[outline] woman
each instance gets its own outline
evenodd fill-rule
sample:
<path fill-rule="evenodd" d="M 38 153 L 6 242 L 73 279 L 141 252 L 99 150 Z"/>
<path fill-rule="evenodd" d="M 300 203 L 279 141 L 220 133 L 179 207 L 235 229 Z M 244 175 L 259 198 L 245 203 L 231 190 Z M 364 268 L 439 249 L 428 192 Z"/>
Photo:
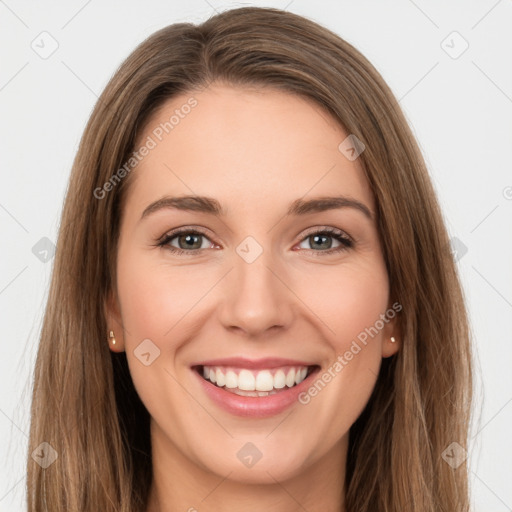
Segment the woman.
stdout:
<path fill-rule="evenodd" d="M 150 36 L 128 57 L 108 84 L 90 117 L 75 161 L 64 206 L 53 275 L 35 371 L 28 467 L 28 511 L 83 511 L 264 510 L 414 511 L 469 510 L 466 451 L 471 399 L 470 339 L 464 300 L 441 213 L 422 156 L 394 96 L 377 71 L 357 50 L 332 32 L 302 17 L 276 9 L 249 7 L 223 12 L 196 26 L 186 23 L 171 25 Z"/>

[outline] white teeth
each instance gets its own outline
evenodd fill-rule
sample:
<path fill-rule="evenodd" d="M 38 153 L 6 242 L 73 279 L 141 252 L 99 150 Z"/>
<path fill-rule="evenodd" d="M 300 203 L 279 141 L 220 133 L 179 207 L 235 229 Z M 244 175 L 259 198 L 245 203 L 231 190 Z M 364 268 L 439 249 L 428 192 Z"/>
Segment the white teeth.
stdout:
<path fill-rule="evenodd" d="M 291 387 L 295 384 L 295 370 L 291 368 L 286 376 L 286 386 Z"/>
<path fill-rule="evenodd" d="M 295 383 L 298 384 L 304 380 L 307 374 L 307 368 L 303 368 L 296 372 L 295 379 Z"/>
<path fill-rule="evenodd" d="M 271 391 L 274 386 L 274 380 L 269 370 L 259 371 L 256 378 L 256 389 L 259 391 Z"/>
<path fill-rule="evenodd" d="M 226 374 L 226 380 L 225 384 L 227 388 L 237 388 L 238 386 L 238 378 L 235 372 L 229 370 Z"/>
<path fill-rule="evenodd" d="M 225 384 L 225 376 L 223 372 L 219 369 L 218 368 L 214 371 L 212 368 L 211 373 L 215 373 L 215 377 L 217 385 L 222 388 Z M 211 381 L 214 382 L 215 382 L 215 381 Z"/>
<path fill-rule="evenodd" d="M 279 370 L 275 373 L 274 378 L 274 387 L 277 389 L 281 389 L 285 387 L 286 383 L 285 373 L 281 370 Z"/>
<path fill-rule="evenodd" d="M 243 369 L 245 370 L 241 370 L 238 376 L 238 387 L 240 390 L 253 391 L 256 389 L 255 379 L 253 374 L 249 370 Z"/>
<path fill-rule="evenodd" d="M 203 366 L 203 377 L 219 387 L 224 387 L 234 392 L 243 396 L 266 396 L 274 393 L 286 387 L 290 388 L 300 383 L 306 378 L 308 371 L 308 367 L 285 367 L 274 370 L 267 369 L 259 371 L 255 370 L 219 367 L 213 367 Z"/>

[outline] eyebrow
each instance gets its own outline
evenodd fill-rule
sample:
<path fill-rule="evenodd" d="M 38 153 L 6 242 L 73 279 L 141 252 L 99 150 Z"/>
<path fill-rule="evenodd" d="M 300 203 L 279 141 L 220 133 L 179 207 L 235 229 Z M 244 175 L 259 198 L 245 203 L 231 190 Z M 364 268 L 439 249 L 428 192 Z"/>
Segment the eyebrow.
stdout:
<path fill-rule="evenodd" d="M 210 214 L 219 217 L 226 216 L 226 212 L 215 198 L 204 196 L 189 195 L 178 197 L 165 196 L 149 204 L 143 212 L 140 220 L 148 216 L 157 211 L 164 209 L 174 209 L 186 211 L 195 211 Z M 286 216 L 297 216 L 337 209 L 346 208 L 352 208 L 364 214 L 369 220 L 373 220 L 373 215 L 369 208 L 361 202 L 355 199 L 343 196 L 334 196 L 332 197 L 320 197 L 307 200 L 299 199 L 292 202 L 287 211 Z"/>

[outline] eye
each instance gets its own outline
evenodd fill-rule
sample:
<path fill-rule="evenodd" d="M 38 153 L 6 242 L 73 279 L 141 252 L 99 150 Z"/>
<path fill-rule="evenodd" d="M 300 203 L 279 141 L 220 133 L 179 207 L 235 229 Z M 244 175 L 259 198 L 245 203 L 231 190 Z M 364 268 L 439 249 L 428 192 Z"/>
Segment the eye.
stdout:
<path fill-rule="evenodd" d="M 308 233 L 301 243 L 308 242 L 313 249 L 308 249 L 319 255 L 318 253 L 324 253 L 331 254 L 350 249 L 353 247 L 354 243 L 351 238 L 350 238 L 341 231 L 335 228 L 328 227 Z M 332 239 L 336 240 L 339 246 L 332 247 Z"/>
<path fill-rule="evenodd" d="M 156 245 L 163 248 L 175 254 L 186 255 L 193 255 L 205 249 L 212 248 L 213 243 L 208 238 L 205 233 L 196 229 L 186 228 L 181 228 L 166 234 Z M 338 229 L 330 227 L 325 227 L 320 230 L 312 231 L 308 233 L 301 243 L 308 241 L 312 248 L 306 250 L 312 251 L 316 255 L 337 253 L 351 248 L 355 245 L 351 238 Z M 332 248 L 332 239 L 333 239 L 339 244 Z"/>
<path fill-rule="evenodd" d="M 177 254 L 193 254 L 203 249 L 211 248 L 212 243 L 203 244 L 204 240 L 209 240 L 203 232 L 194 229 L 186 228 L 185 229 L 177 230 L 167 234 L 164 237 L 157 245 Z M 178 246 L 171 244 L 175 241 Z"/>

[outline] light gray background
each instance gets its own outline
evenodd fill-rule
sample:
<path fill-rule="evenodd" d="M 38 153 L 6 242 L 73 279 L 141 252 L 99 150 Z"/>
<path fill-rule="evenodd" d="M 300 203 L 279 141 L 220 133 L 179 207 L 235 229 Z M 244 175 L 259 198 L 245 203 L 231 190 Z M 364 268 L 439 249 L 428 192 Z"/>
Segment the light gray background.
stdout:
<path fill-rule="evenodd" d="M 335 31 L 366 55 L 393 89 L 417 136 L 442 205 L 449 233 L 468 249 L 457 262 L 466 293 L 475 338 L 476 388 L 477 403 L 470 455 L 472 490 L 475 511 L 500 512 L 512 510 L 512 443 L 510 437 L 512 418 L 512 265 L 512 4 L 511 0 L 459 1 L 324 1 L 222 2 L 213 0 L 175 1 L 154 0 L 149 2 L 82 0 L 45 2 L 0 0 L 0 231 L 1 237 L 0 304 L 1 311 L 0 406 L 0 511 L 25 511 L 24 471 L 28 437 L 31 378 L 53 259 L 44 262 L 43 250 L 33 250 L 44 236 L 55 243 L 62 203 L 72 163 L 84 126 L 97 98 L 118 65 L 144 38 L 167 24 L 186 21 L 200 22 L 216 11 L 244 5 L 273 6 L 309 17 Z M 56 52 L 47 56 L 53 45 L 58 44 Z M 470 47 L 460 55 L 466 40 Z"/>

